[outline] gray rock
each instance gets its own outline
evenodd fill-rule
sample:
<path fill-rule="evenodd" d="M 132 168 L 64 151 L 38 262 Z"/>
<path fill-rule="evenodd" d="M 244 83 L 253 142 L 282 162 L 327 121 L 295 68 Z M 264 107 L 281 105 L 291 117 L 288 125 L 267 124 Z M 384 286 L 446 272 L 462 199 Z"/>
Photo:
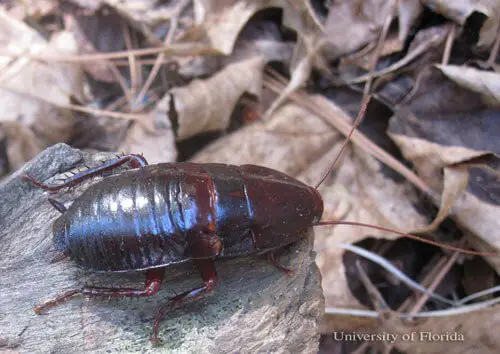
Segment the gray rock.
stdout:
<path fill-rule="evenodd" d="M 311 233 L 301 241 L 283 251 L 280 258 L 282 264 L 295 270 L 295 275 L 289 278 L 276 269 L 262 257 L 246 257 L 216 261 L 219 283 L 212 294 L 168 312 L 160 328 L 161 345 L 154 347 L 149 341 L 153 320 L 157 310 L 169 297 L 202 284 L 194 265 L 186 264 L 167 268 L 165 281 L 159 294 L 150 298 L 134 299 L 89 299 L 77 297 L 36 316 L 33 307 L 67 290 L 87 284 L 122 287 L 142 287 L 145 275 L 141 272 L 119 273 L 97 273 L 81 270 L 69 259 L 51 263 L 56 254 L 52 248 L 51 235 L 51 224 L 58 214 L 47 201 L 46 193 L 19 179 L 20 173 L 27 173 L 43 181 L 75 167 L 98 164 L 101 159 L 110 158 L 112 154 L 90 154 L 59 144 L 46 150 L 0 185 L 0 351 L 11 349 L 22 352 L 151 352 L 200 353 L 269 352 L 286 353 L 290 352 L 317 353 L 319 340 L 318 321 L 324 307 L 319 274 L 312 250 Z M 69 191 L 64 190 L 55 195 L 57 200 L 69 202 L 91 183 L 96 183 L 95 179 Z"/>

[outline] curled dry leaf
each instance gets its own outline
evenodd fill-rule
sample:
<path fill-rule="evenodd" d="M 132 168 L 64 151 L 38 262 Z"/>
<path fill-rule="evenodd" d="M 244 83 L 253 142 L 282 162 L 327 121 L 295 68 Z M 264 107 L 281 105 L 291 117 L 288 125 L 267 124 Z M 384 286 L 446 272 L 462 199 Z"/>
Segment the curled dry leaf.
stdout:
<path fill-rule="evenodd" d="M 187 86 L 175 88 L 169 91 L 157 105 L 155 115 L 156 125 L 168 127 L 173 126 L 177 140 L 181 140 L 203 132 L 223 130 L 228 127 L 233 109 L 240 97 L 246 92 L 259 97 L 262 85 L 262 78 L 265 61 L 263 57 L 254 57 L 247 60 L 231 64 L 206 80 L 194 80 Z M 171 125 L 170 121 L 175 122 Z"/>
<path fill-rule="evenodd" d="M 440 71 L 450 79 L 467 89 L 477 93 L 481 94 L 486 103 L 491 106 L 500 106 L 500 73 L 490 72 L 473 68 L 463 66 L 447 65 L 435 65 Z"/>
<path fill-rule="evenodd" d="M 451 1 L 441 0 L 422 0 L 422 3 L 433 11 L 451 19 L 461 25 L 465 24 L 467 20 L 471 18 L 474 13 L 481 14 L 487 18 L 482 25 L 479 34 L 479 39 L 477 45 L 481 47 L 488 47 L 492 45 L 497 35 L 500 24 L 500 2 L 493 0 L 480 0 L 476 1 L 462 0 Z"/>
<path fill-rule="evenodd" d="M 287 68 L 290 64 L 293 51 L 296 45 L 295 41 L 283 41 L 279 26 L 274 22 L 267 20 L 255 20 L 248 23 L 241 32 L 235 44 L 231 55 L 221 58 L 222 66 L 237 61 L 241 61 L 254 56 L 261 56 L 265 57 L 267 62 L 276 61 L 283 63 Z"/>
<path fill-rule="evenodd" d="M 218 50 L 223 54 L 228 55 L 232 53 L 234 44 L 240 32 L 252 15 L 258 11 L 270 7 L 281 7 L 283 0 L 227 0 L 223 1 L 205 0 L 194 0 L 195 20 L 197 27 L 187 34 L 186 38 L 193 39 L 197 37 L 205 37 L 212 47 Z"/>
<path fill-rule="evenodd" d="M 208 0 L 196 0 L 195 5 L 195 14 L 197 27 L 187 33 L 184 39 L 199 39 L 205 37 L 212 47 L 227 55 L 232 53 L 237 38 L 240 32 L 252 15 L 260 10 L 271 7 L 278 7 L 283 9 L 283 25 L 295 30 L 299 38 L 299 45 L 295 46 L 291 67 L 293 79 L 291 80 L 287 89 L 277 101 L 273 108 L 268 113 L 268 117 L 282 103 L 289 94 L 305 83 L 310 74 L 313 63 L 320 61 L 315 55 L 321 47 L 323 33 L 311 14 L 310 7 L 303 2 L 288 2 L 281 0 L 265 0 L 251 1 L 231 0 L 223 2 L 219 2 Z M 268 53 L 267 58 L 274 60 L 275 53 Z M 277 44 L 272 46 L 276 48 Z M 323 63 L 323 67 L 327 66 Z"/>
<path fill-rule="evenodd" d="M 299 38 L 299 45 L 295 46 L 293 57 L 291 65 L 294 79 L 290 82 L 290 86 L 269 114 L 281 104 L 286 96 L 302 85 L 310 75 L 312 64 L 319 61 L 315 53 L 323 46 L 319 44 L 323 37 L 323 33 L 311 14 L 309 6 L 303 2 L 288 2 L 281 0 L 273 0 L 243 1 L 231 0 L 223 2 L 218 2 L 207 0 L 196 0 L 195 5 L 195 15 L 198 26 L 186 35 L 185 39 L 192 39 L 197 37 L 206 36 L 211 45 L 222 53 L 227 55 L 232 53 L 238 35 L 251 16 L 260 10 L 271 7 L 278 7 L 283 9 L 283 25 L 296 31 Z M 264 48 L 265 52 L 258 54 L 266 56 L 269 60 L 288 60 L 288 57 L 276 56 L 277 44 L 273 44 L 270 52 L 268 46 Z M 224 20 L 230 17 L 231 21 Z"/>
<path fill-rule="evenodd" d="M 35 61 L 25 58 L 12 59 L 8 57 L 0 57 L 0 121 L 17 121 L 25 127 L 32 130 L 35 135 L 29 135 L 38 142 L 28 142 L 41 148 L 60 141 L 66 141 L 72 133 L 72 128 L 74 123 L 72 114 L 68 110 L 57 108 L 57 105 L 62 105 L 70 103 L 70 98 L 75 97 L 83 102 L 83 73 L 78 65 Z M 0 52 L 6 52 L 24 54 L 73 54 L 76 50 L 74 39 L 68 32 L 58 32 L 48 43 L 36 32 L 24 24 L 13 19 L 4 12 L 0 10 Z M 28 135 L 25 130 L 25 134 L 8 138 L 11 142 Z"/>
<path fill-rule="evenodd" d="M 423 228 L 418 230 L 409 230 L 413 233 L 428 233 L 436 230 L 439 226 L 450 214 L 453 206 L 457 200 L 466 189 L 467 188 L 469 175 L 466 166 L 459 164 L 444 167 L 444 183 L 443 190 L 438 213 L 437 215 L 431 223 Z"/>
<path fill-rule="evenodd" d="M 463 180 L 459 178 L 445 181 L 440 204 L 447 211 L 451 211 L 451 216 L 457 223 L 462 225 L 479 237 L 482 241 L 469 238 L 470 242 L 479 250 L 488 251 L 492 248 L 498 251 L 500 247 L 500 239 L 497 231 L 500 226 L 500 210 L 498 206 L 498 199 L 496 186 L 498 177 L 488 171 L 487 167 L 467 172 L 474 172 L 473 177 L 468 176 L 469 185 L 467 187 L 467 192 L 462 194 L 459 187 Z M 390 135 L 400 147 L 405 157 L 414 163 L 421 177 L 429 184 L 441 176 L 441 171 L 444 171 L 443 178 L 458 177 L 448 171 L 447 167 L 483 156 L 484 152 L 456 146 L 447 147 L 439 144 L 429 142 L 425 139 L 408 137 L 403 134 L 391 133 Z M 500 272 L 500 262 L 497 257 L 489 257 L 488 259 L 497 272 Z M 440 211 L 436 219 L 443 219 L 446 214 L 446 211 Z"/>
<path fill-rule="evenodd" d="M 483 102 L 481 94 L 470 91 L 448 80 L 440 71 L 433 69 L 423 76 L 420 87 L 407 107 L 401 108 L 391 120 L 390 135 L 400 148 L 404 156 L 413 163 L 421 178 L 434 189 L 448 194 L 441 197 L 442 206 L 449 210 L 453 204 L 452 216 L 455 221 L 477 235 L 481 240 L 469 240 L 480 250 L 500 250 L 500 239 L 497 231 L 500 226 L 500 214 L 498 190 L 498 169 L 500 165 L 498 157 L 500 150 L 498 143 L 498 109 L 493 109 Z M 500 261 L 494 257 L 487 258 L 499 273 Z M 460 193 L 460 186 L 466 177 L 465 170 L 468 178 L 466 193 Z M 456 169 L 460 166 L 467 166 L 466 170 Z M 443 176 L 449 180 L 443 181 Z"/>

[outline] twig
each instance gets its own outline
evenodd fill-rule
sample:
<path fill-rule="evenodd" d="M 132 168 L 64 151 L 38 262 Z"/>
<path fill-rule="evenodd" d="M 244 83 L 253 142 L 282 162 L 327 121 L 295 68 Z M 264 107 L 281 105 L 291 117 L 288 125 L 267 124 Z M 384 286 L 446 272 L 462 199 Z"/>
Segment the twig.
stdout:
<path fill-rule="evenodd" d="M 348 144 L 350 141 L 353 134 L 357 129 L 361 121 L 364 116 L 371 98 L 369 94 L 372 81 L 372 75 L 378 61 L 390 24 L 392 20 L 394 9 L 394 1 L 391 5 L 391 10 L 385 21 L 384 25 L 375 50 L 369 73 L 369 79 L 366 81 L 364 89 L 361 104 L 358 113 L 348 134 L 345 139 L 337 156 L 326 172 L 315 186 L 316 190 L 330 174 L 336 166 Z"/>
<path fill-rule="evenodd" d="M 308 13 L 310 17 L 311 17 L 318 28 L 323 34 L 326 34 L 326 30 L 324 25 L 317 17 L 316 12 L 312 7 L 312 5 L 310 1 L 305 1 L 304 3 Z"/>
<path fill-rule="evenodd" d="M 443 310 L 429 311 L 414 314 L 400 313 L 395 313 L 394 315 L 402 319 L 418 317 L 426 318 L 427 317 L 440 317 L 460 315 L 484 309 L 500 303 L 500 297 L 471 305 L 464 305 L 459 307 L 455 307 Z M 375 311 L 345 308 L 327 307 L 325 310 L 325 314 L 334 314 L 349 315 L 362 317 L 379 318 L 379 313 Z"/>
<path fill-rule="evenodd" d="M 414 313 L 399 313 L 395 312 L 394 315 L 404 319 L 416 317 L 441 317 L 451 315 L 459 315 L 487 308 L 500 302 L 500 297 L 475 304 L 469 305 L 462 305 L 465 303 L 474 299 L 500 291 L 500 286 L 496 286 L 470 295 L 458 301 L 454 301 L 446 299 L 419 284 L 407 276 L 385 259 L 374 253 L 356 246 L 342 243 L 337 243 L 335 246 L 346 249 L 378 264 L 398 278 L 411 288 L 422 292 L 430 297 L 440 300 L 444 299 L 446 303 L 455 307 L 449 309 L 443 310 Z M 377 318 L 379 317 L 379 312 L 375 311 L 356 309 L 329 307 L 325 309 L 325 314 L 335 314 Z M 453 264 L 454 259 L 453 255 L 446 263 Z M 317 247 L 314 251 L 318 252 L 322 249 Z"/>
<path fill-rule="evenodd" d="M 359 260 L 356 260 L 356 267 L 358 271 L 360 279 L 365 287 L 373 305 L 378 314 L 383 318 L 386 318 L 385 314 L 389 315 L 391 311 L 385 300 L 381 294 L 378 290 L 373 284 L 370 280 L 363 268 Z M 372 343 L 365 342 L 352 353 L 364 353 L 369 346 L 370 348 Z M 384 347 L 388 344 L 384 343 Z"/>
<path fill-rule="evenodd" d="M 447 37 L 444 50 L 441 64 L 446 66 L 449 62 L 451 51 L 456 34 L 456 26 L 454 23 L 451 27 Z"/>
<path fill-rule="evenodd" d="M 395 107 L 397 109 L 406 104 L 411 100 L 418 91 L 419 87 L 420 89 L 420 84 L 424 77 L 426 73 L 426 69 L 425 68 L 423 69 L 418 72 L 416 77 L 415 82 L 410 90 L 401 100 L 401 101 L 396 104 Z"/>
<path fill-rule="evenodd" d="M 140 64 L 141 65 L 154 65 L 157 59 L 145 59 L 139 60 L 141 59 L 136 59 L 136 63 Z M 127 60 L 119 59 L 115 59 L 110 62 L 114 63 L 117 66 L 129 66 L 129 61 Z M 170 61 L 165 58 L 161 63 L 164 64 L 169 62 Z"/>
<path fill-rule="evenodd" d="M 373 41 L 372 41 L 358 51 L 351 54 L 348 54 L 341 59 L 344 63 L 354 63 L 360 59 L 360 58 L 364 57 L 370 53 L 376 47 L 377 43 Z"/>
<path fill-rule="evenodd" d="M 189 4 L 190 0 L 180 0 L 175 9 L 172 15 L 172 18 L 169 30 L 164 42 L 165 47 L 169 46 L 172 42 L 179 23 L 179 17 L 184 10 L 187 5 Z M 143 99 L 154 80 L 159 71 L 160 67 L 163 62 L 165 58 L 165 53 L 160 53 L 156 59 L 149 75 L 143 87 L 137 96 L 135 100 L 136 104 L 140 103 Z"/>
<path fill-rule="evenodd" d="M 423 293 L 427 294 L 428 296 L 452 306 L 456 304 L 454 301 L 444 298 L 444 297 L 425 288 L 410 278 L 397 268 L 390 262 L 385 259 L 374 253 L 359 247 L 353 245 L 342 243 L 338 243 L 334 246 L 348 250 L 372 261 L 376 263 L 385 269 L 390 272 L 396 277 L 402 281 L 408 286 L 413 289 Z"/>
<path fill-rule="evenodd" d="M 420 282 L 421 286 L 428 288 L 431 284 L 433 279 L 432 278 L 434 275 L 434 270 L 443 267 L 447 260 L 448 259 L 444 256 L 435 255 L 435 256 L 431 258 L 429 264 L 435 264 L 432 271 L 427 273 Z M 397 312 L 405 312 L 409 310 L 414 301 L 413 295 L 406 298 L 402 305 L 398 307 Z M 419 295 L 415 292 L 415 296 Z"/>
<path fill-rule="evenodd" d="M 134 102 L 133 98 L 138 87 L 138 83 L 137 72 L 139 68 L 136 62 L 136 57 L 133 55 L 129 55 L 128 60 L 130 76 L 131 85 L 130 86 L 130 95 L 132 99 L 129 103 L 131 111 L 134 106 Z M 131 39 L 129 30 L 127 25 L 123 23 L 122 29 L 127 50 L 128 51 L 132 50 L 133 47 Z"/>
<path fill-rule="evenodd" d="M 434 291 L 441 282 L 442 280 L 449 271 L 456 261 L 460 253 L 455 251 L 452 256 L 448 259 L 442 268 L 436 268 L 438 272 L 430 286 L 428 288 L 429 291 Z M 427 294 L 423 294 L 417 301 L 412 308 L 409 313 L 414 314 L 420 311 L 423 306 L 427 301 L 429 297 Z"/>
<path fill-rule="evenodd" d="M 280 91 L 278 96 L 264 114 L 264 119 L 268 120 L 277 109 L 295 92 L 300 88 L 309 76 L 312 69 L 314 59 L 320 50 L 325 46 L 327 42 L 325 39 L 322 39 L 310 49 L 311 44 L 304 40 L 303 43 L 308 49 L 306 55 L 302 58 L 298 62 L 291 75 L 291 79 L 287 82 L 285 87 Z"/>
<path fill-rule="evenodd" d="M 456 303 L 460 305 L 461 305 L 466 303 L 477 298 L 492 294 L 500 291 L 500 285 L 494 287 L 478 292 L 475 293 L 463 298 Z"/>
<path fill-rule="evenodd" d="M 369 70 L 368 77 L 367 81 L 366 81 L 363 93 L 363 98 L 365 98 L 370 92 L 373 79 L 373 74 L 380 56 L 382 52 L 383 47 L 390 25 L 392 22 L 396 1 L 392 1 L 390 11 L 383 25 L 375 50 Z"/>
<path fill-rule="evenodd" d="M 67 55 L 53 56 L 30 54 L 21 54 L 4 52 L 0 52 L 0 57 L 4 56 L 14 58 L 25 58 L 42 61 L 51 62 L 82 62 L 106 60 L 128 58 L 130 54 L 137 57 L 164 53 L 165 55 L 180 56 L 211 55 L 216 55 L 220 54 L 219 51 L 204 44 L 193 42 L 189 42 L 187 43 L 178 43 L 166 47 L 137 49 L 128 51 L 120 51 L 108 53 L 102 53 L 79 55 Z"/>
<path fill-rule="evenodd" d="M 72 104 L 56 104 L 50 101 L 44 100 L 46 102 L 54 105 L 58 107 L 82 112 L 92 114 L 98 116 L 103 116 L 122 119 L 127 119 L 139 121 L 144 121 L 150 114 L 137 114 L 129 113 L 115 112 L 90 108 Z"/>
<path fill-rule="evenodd" d="M 431 40 L 421 43 L 411 52 L 403 58 L 386 68 L 376 72 L 371 76 L 374 78 L 379 77 L 392 72 L 398 70 L 406 65 L 419 56 L 424 53 L 432 46 L 440 42 L 442 37 L 436 34 Z M 346 81 L 347 85 L 362 83 L 369 79 L 370 77 L 367 73 L 356 78 L 351 79 Z"/>
<path fill-rule="evenodd" d="M 110 61 L 106 60 L 105 61 L 106 65 L 111 71 L 117 80 L 124 94 L 124 96 L 130 106 L 132 102 L 132 98 L 130 90 L 128 88 L 127 82 L 114 63 Z"/>

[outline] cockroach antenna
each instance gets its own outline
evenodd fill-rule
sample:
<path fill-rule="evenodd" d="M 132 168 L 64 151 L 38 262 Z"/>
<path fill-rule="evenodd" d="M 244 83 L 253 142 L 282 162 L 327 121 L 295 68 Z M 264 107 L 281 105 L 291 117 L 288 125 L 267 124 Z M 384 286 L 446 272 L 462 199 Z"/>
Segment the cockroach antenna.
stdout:
<path fill-rule="evenodd" d="M 333 170 L 340 159 L 352 136 L 356 130 L 366 112 L 369 103 L 372 95 L 365 95 L 362 101 L 360 109 L 351 129 L 344 142 L 337 156 L 334 161 L 330 166 L 328 170 L 327 170 L 319 181 L 314 187 L 317 190 L 321 184 L 325 181 L 328 176 Z"/>
<path fill-rule="evenodd" d="M 465 254 L 484 256 L 496 256 L 496 252 L 483 252 L 467 250 L 444 244 L 421 237 L 402 232 L 394 229 L 373 225 L 356 222 L 344 221 L 319 221 L 315 226 L 351 225 L 375 229 L 392 233 L 418 241 Z M 372 95 L 365 94 L 362 101 L 361 106 L 348 135 L 347 135 L 337 156 L 326 172 L 315 186 L 314 189 L 318 189 L 321 184 L 323 183 L 333 170 L 344 152 L 352 136 L 355 132 L 365 114 Z"/>

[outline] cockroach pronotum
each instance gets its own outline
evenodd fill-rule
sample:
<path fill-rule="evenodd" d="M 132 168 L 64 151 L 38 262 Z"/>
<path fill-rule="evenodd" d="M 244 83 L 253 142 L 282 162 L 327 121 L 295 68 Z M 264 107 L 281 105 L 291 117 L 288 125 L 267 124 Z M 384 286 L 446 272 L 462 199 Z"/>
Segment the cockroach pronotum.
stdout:
<path fill-rule="evenodd" d="M 323 211 L 323 201 L 317 189 L 336 163 L 338 157 L 318 184 L 313 188 L 283 173 L 264 167 L 252 165 L 235 166 L 222 164 L 168 163 L 149 165 L 141 155 L 130 154 L 105 162 L 101 165 L 78 173 L 58 185 L 44 184 L 27 175 L 21 176 L 43 190 L 54 192 L 123 165 L 128 165 L 132 168 L 120 174 L 107 177 L 92 185 L 67 208 L 61 203 L 49 197 L 50 204 L 63 214 L 53 222 L 53 241 L 57 250 L 73 259 L 78 265 L 90 270 L 110 272 L 131 271 L 146 271 L 144 289 L 106 288 L 87 286 L 66 292 L 34 309 L 38 313 L 78 294 L 112 298 L 153 296 L 159 291 L 166 266 L 191 260 L 200 272 L 204 285 L 173 297 L 160 309 L 155 317 L 151 342 L 157 342 L 160 321 L 169 307 L 200 297 L 213 289 L 217 281 L 213 259 L 263 253 L 268 253 L 272 262 L 284 272 L 291 272 L 278 264 L 273 252 L 300 239 L 312 225 L 354 224 L 340 221 L 320 221 Z M 360 120 L 368 104 L 368 98 L 363 101 L 356 123 Z M 373 227 L 405 236 L 417 237 L 393 230 L 362 224 L 356 225 Z M 477 254 L 476 252 L 449 247 L 455 250 Z M 351 133 L 357 127 L 354 123 Z M 343 146 L 349 141 L 349 134 Z"/>

